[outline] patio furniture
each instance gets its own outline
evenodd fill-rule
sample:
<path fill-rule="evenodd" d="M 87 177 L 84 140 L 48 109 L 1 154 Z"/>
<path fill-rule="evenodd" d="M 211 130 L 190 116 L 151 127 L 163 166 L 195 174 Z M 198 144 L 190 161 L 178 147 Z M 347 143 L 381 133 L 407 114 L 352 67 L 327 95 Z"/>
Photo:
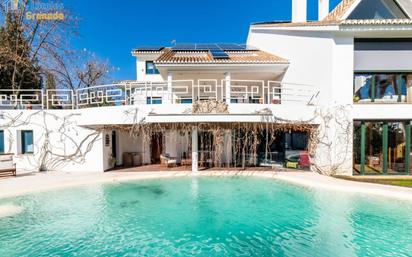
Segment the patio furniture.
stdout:
<path fill-rule="evenodd" d="M 2 154 L 4 155 L 0 155 L 0 176 L 16 176 L 16 169 L 15 165 L 13 161 L 13 154 Z"/>
<path fill-rule="evenodd" d="M 188 167 L 192 165 L 192 160 L 188 158 L 186 159 L 181 159 L 181 165 L 185 167 Z"/>
<path fill-rule="evenodd" d="M 133 156 L 132 154 L 128 152 L 124 152 L 122 157 L 122 162 L 124 167 L 132 167 L 133 165 Z"/>
<path fill-rule="evenodd" d="M 177 166 L 177 162 L 176 158 L 170 157 L 167 155 L 160 155 L 161 163 L 161 164 L 166 166 L 166 168 L 172 167 L 176 167 Z"/>
<path fill-rule="evenodd" d="M 368 156 L 367 158 L 368 162 L 368 166 L 374 167 L 376 166 L 380 166 L 380 158 L 375 156 Z"/>
<path fill-rule="evenodd" d="M 299 160 L 298 165 L 299 163 L 299 168 L 304 169 L 310 168 L 310 158 L 308 152 L 304 151 L 302 151 L 299 156 Z"/>

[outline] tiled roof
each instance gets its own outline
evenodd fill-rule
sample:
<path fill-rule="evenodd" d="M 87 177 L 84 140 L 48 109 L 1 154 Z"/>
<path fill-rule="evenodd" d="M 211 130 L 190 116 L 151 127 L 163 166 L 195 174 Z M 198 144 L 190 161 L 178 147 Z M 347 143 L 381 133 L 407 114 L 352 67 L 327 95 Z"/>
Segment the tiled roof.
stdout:
<path fill-rule="evenodd" d="M 338 4 L 334 9 L 334 10 L 327 15 L 323 20 L 323 21 L 328 22 L 326 21 L 338 22 L 343 20 L 343 16 L 348 10 L 357 0 L 344 0 Z"/>
<path fill-rule="evenodd" d="M 213 58 L 211 54 L 207 51 L 174 51 L 170 49 L 166 49 L 164 53 L 154 62 L 157 64 L 250 64 L 265 64 L 284 63 L 288 63 L 288 60 L 259 50 L 247 51 L 226 51 L 230 58 L 224 59 L 217 59 Z M 194 53 L 205 53 L 202 55 L 192 53 Z M 187 55 L 183 54 L 187 52 Z"/>
<path fill-rule="evenodd" d="M 412 25 L 412 20 L 410 19 L 363 19 L 361 20 L 345 20 L 340 23 L 342 25 Z"/>

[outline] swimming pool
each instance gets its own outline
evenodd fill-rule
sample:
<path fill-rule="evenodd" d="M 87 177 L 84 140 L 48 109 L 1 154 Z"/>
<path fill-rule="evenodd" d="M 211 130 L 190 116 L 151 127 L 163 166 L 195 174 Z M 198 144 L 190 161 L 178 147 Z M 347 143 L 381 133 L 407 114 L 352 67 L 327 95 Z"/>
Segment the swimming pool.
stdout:
<path fill-rule="evenodd" d="M 0 200 L 0 204 L 23 206 L 23 211 L 17 215 L 0 218 L 0 256 L 228 256 L 401 256 L 408 256 L 412 251 L 412 203 L 383 199 L 366 195 L 341 193 L 310 189 L 270 179 L 243 177 L 188 177 L 184 178 L 148 180 L 124 183 L 93 185 L 39 193 L 19 197 Z"/>

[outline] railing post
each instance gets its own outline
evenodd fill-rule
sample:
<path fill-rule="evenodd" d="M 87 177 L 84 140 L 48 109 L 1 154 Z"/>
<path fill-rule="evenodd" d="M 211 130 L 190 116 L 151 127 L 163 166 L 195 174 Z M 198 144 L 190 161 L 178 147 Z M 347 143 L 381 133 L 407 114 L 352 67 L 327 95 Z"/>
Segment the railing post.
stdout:
<path fill-rule="evenodd" d="M 71 89 L 70 91 L 71 95 L 71 104 L 73 111 L 76 107 L 75 106 L 75 95 L 74 90 Z"/>
<path fill-rule="evenodd" d="M 166 103 L 173 103 L 172 87 L 173 81 L 173 73 L 171 72 L 169 72 L 167 78 L 167 99 Z"/>
<path fill-rule="evenodd" d="M 226 72 L 225 75 L 225 91 L 226 99 L 226 103 L 229 104 L 231 103 L 231 74 L 230 72 Z"/>
<path fill-rule="evenodd" d="M 146 104 L 147 102 L 147 92 L 148 88 L 150 91 L 150 104 L 153 104 L 153 82 L 150 82 L 149 86 L 147 86 L 148 82 L 145 82 L 146 92 Z"/>
<path fill-rule="evenodd" d="M 45 110 L 43 109 L 48 109 L 47 102 L 45 107 L 44 101 L 45 97 L 44 91 L 45 90 L 41 89 L 40 93 L 41 97 L 40 95 L 42 109 Z M 48 103 L 47 99 L 46 100 Z"/>
<path fill-rule="evenodd" d="M 78 100 L 79 102 L 78 89 L 76 89 L 75 91 L 74 89 L 74 93 L 73 97 L 74 95 L 74 100 L 73 104 L 75 107 L 75 109 L 79 109 Z"/>
<path fill-rule="evenodd" d="M 197 171 L 198 173 L 198 128 L 197 126 L 193 126 L 192 129 L 192 172 L 196 173 Z"/>

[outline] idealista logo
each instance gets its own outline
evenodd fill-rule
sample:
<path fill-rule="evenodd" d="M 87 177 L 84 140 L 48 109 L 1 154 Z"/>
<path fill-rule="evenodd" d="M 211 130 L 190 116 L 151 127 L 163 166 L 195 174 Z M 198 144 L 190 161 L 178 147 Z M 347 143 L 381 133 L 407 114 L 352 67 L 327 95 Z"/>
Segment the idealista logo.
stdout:
<path fill-rule="evenodd" d="M 24 16 L 28 20 L 65 20 L 64 7 L 62 3 L 50 2 L 42 2 L 36 1 L 32 3 L 29 1 L 26 7 Z M 8 12 L 14 11 L 18 11 L 22 4 L 24 4 L 23 0 L 5 0 L 4 5 L 5 11 Z"/>

